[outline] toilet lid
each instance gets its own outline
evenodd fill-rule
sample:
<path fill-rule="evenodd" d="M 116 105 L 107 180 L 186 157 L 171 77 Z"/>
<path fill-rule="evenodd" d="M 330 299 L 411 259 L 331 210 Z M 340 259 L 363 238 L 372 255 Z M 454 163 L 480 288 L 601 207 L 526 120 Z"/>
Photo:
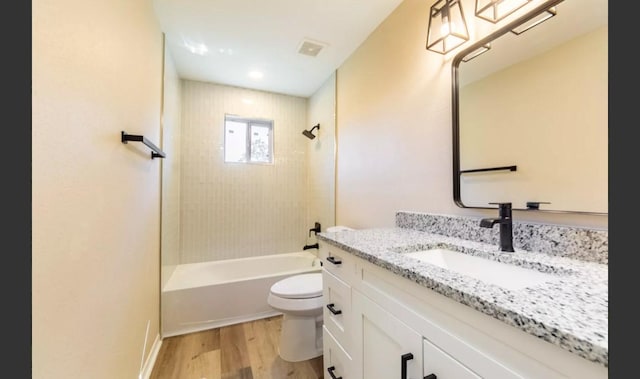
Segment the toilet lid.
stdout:
<path fill-rule="evenodd" d="M 289 277 L 275 283 L 271 288 L 271 293 L 277 296 L 285 298 L 293 299 L 310 298 L 322 296 L 322 273 L 313 273 L 311 274 L 302 274 Z"/>

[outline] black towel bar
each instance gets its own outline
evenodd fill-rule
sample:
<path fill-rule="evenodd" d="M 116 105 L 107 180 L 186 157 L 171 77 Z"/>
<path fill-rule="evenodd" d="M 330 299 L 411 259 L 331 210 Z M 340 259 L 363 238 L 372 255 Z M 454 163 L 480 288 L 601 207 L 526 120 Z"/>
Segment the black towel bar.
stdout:
<path fill-rule="evenodd" d="M 494 171 L 508 170 L 511 171 L 517 171 L 517 166 L 515 165 L 511 165 L 513 166 L 507 166 L 488 168 L 474 169 L 466 170 L 462 170 L 459 172 L 460 174 L 467 173 L 481 172 Z"/>
<path fill-rule="evenodd" d="M 121 142 L 125 144 L 129 141 L 141 142 L 147 146 L 152 149 L 151 156 L 152 159 L 157 158 L 165 158 L 166 154 L 158 147 L 143 136 L 141 135 L 135 135 L 127 134 L 124 130 L 121 133 Z"/>

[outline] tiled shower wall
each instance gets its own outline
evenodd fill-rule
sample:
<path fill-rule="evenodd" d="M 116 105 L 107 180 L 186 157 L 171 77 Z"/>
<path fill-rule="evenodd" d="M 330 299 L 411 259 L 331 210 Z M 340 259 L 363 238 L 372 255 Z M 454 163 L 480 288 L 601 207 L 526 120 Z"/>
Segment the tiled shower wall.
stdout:
<path fill-rule="evenodd" d="M 163 97 L 162 132 L 162 150 L 167 154 L 167 158 L 160 160 L 162 167 L 162 197 L 161 202 L 162 206 L 161 229 L 161 287 L 165 285 L 175 268 L 179 264 L 180 238 L 180 172 L 181 162 L 180 158 L 181 136 L 180 129 L 181 113 L 181 81 L 178 75 L 172 58 L 168 49 L 165 48 Z"/>
<path fill-rule="evenodd" d="M 182 80 L 181 179 L 181 263 L 189 263 L 301 251 L 305 243 L 310 226 L 306 224 L 307 204 L 306 188 L 307 178 L 306 152 L 309 140 L 300 133 L 307 128 L 306 98 L 297 97 L 208 83 Z M 224 113 L 247 117 L 273 120 L 274 146 L 274 165 L 224 163 Z"/>
<path fill-rule="evenodd" d="M 334 72 L 325 82 L 308 100 L 308 116 L 307 127 L 310 128 L 319 123 L 321 129 L 314 131 L 316 138 L 308 141 L 308 157 L 307 161 L 308 173 L 308 191 L 309 203 L 307 223 L 311 229 L 316 221 L 321 224 L 321 230 L 325 231 L 327 227 L 335 225 L 335 204 L 334 199 L 335 187 L 335 92 L 336 76 Z M 309 245 L 318 241 L 313 234 L 309 237 L 307 233 Z"/>

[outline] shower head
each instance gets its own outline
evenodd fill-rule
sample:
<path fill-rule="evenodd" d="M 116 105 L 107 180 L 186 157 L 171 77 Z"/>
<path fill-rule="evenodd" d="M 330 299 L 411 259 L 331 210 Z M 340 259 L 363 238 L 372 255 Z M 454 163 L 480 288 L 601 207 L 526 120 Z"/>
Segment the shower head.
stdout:
<path fill-rule="evenodd" d="M 313 130 L 318 129 L 320 128 L 320 124 L 316 124 L 311 130 L 304 130 L 302 133 L 302 134 L 310 139 L 314 139 L 316 137 L 313 133 L 312 134 Z"/>

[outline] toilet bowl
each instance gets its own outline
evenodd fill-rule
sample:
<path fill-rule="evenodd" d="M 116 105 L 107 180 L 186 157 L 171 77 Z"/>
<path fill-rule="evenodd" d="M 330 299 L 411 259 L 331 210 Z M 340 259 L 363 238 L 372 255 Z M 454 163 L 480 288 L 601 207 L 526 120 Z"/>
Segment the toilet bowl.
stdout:
<path fill-rule="evenodd" d="M 322 273 L 316 273 L 305 274 L 295 275 L 281 280 L 272 285 L 268 298 L 268 304 L 274 309 L 283 313 L 279 347 L 279 354 L 282 359 L 289 362 L 296 362 L 311 359 L 323 354 L 322 337 L 322 316 L 323 312 Z"/>

